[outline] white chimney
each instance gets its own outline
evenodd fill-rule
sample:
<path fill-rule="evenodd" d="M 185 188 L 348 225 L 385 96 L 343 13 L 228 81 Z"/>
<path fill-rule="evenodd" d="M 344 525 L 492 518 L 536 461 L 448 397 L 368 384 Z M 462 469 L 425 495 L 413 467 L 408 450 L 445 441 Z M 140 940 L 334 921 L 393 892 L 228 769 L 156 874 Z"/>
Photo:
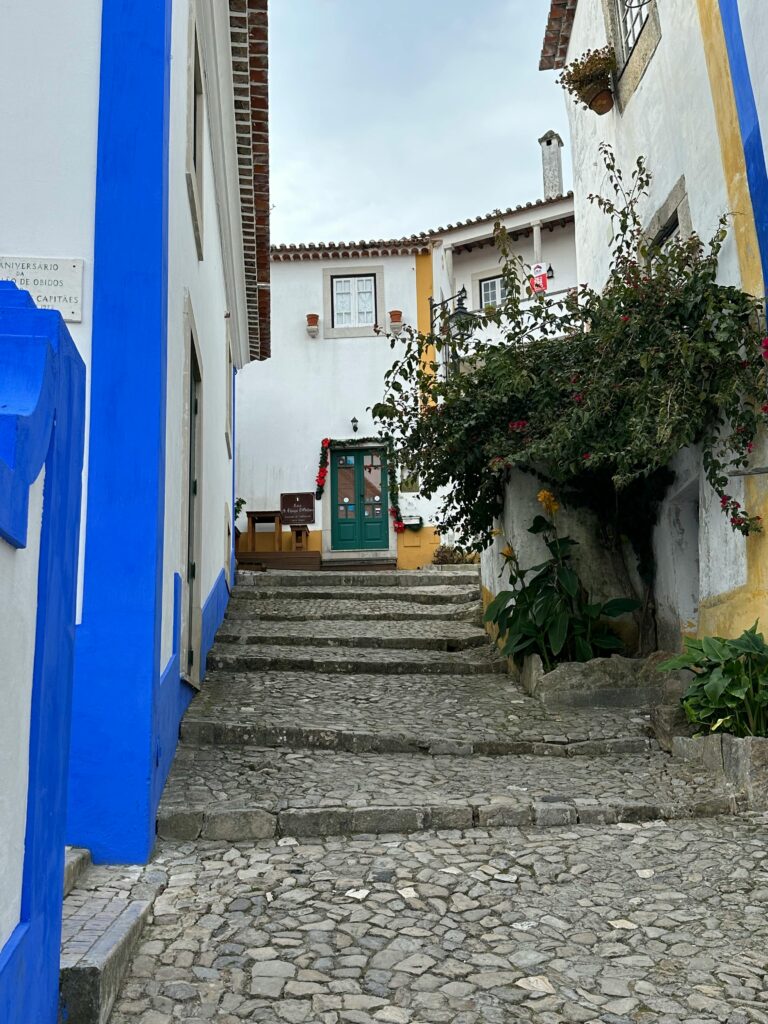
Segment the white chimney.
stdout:
<path fill-rule="evenodd" d="M 562 156 L 561 151 L 564 143 L 558 133 L 550 130 L 539 139 L 542 151 L 544 198 L 549 199 L 563 195 L 563 190 Z"/>

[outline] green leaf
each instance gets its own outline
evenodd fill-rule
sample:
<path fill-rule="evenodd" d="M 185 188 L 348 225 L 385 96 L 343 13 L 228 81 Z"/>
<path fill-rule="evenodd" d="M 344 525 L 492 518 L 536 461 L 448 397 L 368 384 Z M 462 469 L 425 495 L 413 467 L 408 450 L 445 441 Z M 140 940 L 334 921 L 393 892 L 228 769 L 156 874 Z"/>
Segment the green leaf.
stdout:
<path fill-rule="evenodd" d="M 560 653 L 565 643 L 568 630 L 569 616 L 566 611 L 561 611 L 550 627 L 548 634 L 548 638 L 552 653 L 556 656 Z"/>
<path fill-rule="evenodd" d="M 483 617 L 483 622 L 493 622 L 498 613 L 508 604 L 510 600 L 514 598 L 514 593 L 510 591 L 502 591 L 491 601 L 486 610 Z"/>
<path fill-rule="evenodd" d="M 720 662 L 727 660 L 728 656 L 728 649 L 725 643 L 714 637 L 704 637 L 702 640 L 702 649 L 707 658 L 713 661 Z"/>
<path fill-rule="evenodd" d="M 710 672 L 707 680 L 704 684 L 703 689 L 710 701 L 714 704 L 719 701 L 728 684 L 728 679 L 724 674 L 722 668 L 718 667 Z"/>
<path fill-rule="evenodd" d="M 620 650 L 624 648 L 624 644 L 622 640 L 613 634 L 607 633 L 602 633 L 592 637 L 592 642 L 594 646 L 603 650 Z"/>
<path fill-rule="evenodd" d="M 551 529 L 553 524 L 544 517 L 538 514 L 534 519 L 532 525 L 528 528 L 528 532 L 535 534 L 539 534 Z"/>
<path fill-rule="evenodd" d="M 641 607 L 641 603 L 635 599 L 627 598 L 618 598 L 607 601 L 602 607 L 602 615 L 608 617 L 614 617 L 637 610 Z"/>
<path fill-rule="evenodd" d="M 590 644 L 580 636 L 575 636 L 575 652 L 578 661 L 583 662 L 591 660 L 594 656 L 593 650 Z"/>
<path fill-rule="evenodd" d="M 570 597 L 575 597 L 578 591 L 579 581 L 575 572 L 567 566 L 559 566 L 557 572 L 557 576 L 560 583 L 563 588 Z"/>

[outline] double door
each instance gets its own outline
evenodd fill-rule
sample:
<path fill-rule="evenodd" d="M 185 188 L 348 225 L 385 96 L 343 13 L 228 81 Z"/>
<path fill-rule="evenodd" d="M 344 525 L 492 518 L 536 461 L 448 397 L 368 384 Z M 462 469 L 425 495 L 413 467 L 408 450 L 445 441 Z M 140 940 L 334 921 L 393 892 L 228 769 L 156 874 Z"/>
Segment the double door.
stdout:
<path fill-rule="evenodd" d="M 386 452 L 381 449 L 363 449 L 347 450 L 331 449 L 332 546 L 333 550 L 360 550 L 387 549 L 389 545 L 389 509 L 388 502 Z"/>

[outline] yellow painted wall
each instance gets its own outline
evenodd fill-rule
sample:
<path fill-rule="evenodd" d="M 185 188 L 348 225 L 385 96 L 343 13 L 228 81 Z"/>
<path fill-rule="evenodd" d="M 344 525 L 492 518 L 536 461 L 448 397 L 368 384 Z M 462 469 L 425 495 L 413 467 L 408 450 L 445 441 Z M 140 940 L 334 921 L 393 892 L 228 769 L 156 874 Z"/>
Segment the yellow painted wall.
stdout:
<path fill-rule="evenodd" d="M 440 538 L 435 528 L 426 525 L 417 531 L 406 529 L 403 533 L 398 535 L 398 546 L 397 569 L 418 569 L 432 564 L 434 552 L 440 543 Z"/>
<path fill-rule="evenodd" d="M 406 530 L 398 535 L 397 554 L 397 569 L 409 570 L 422 568 L 431 564 L 435 549 L 439 546 L 440 538 L 433 526 L 426 524 L 419 531 Z M 416 288 L 417 330 L 421 333 L 428 334 L 430 330 L 430 312 L 429 299 L 432 293 L 432 255 L 428 253 L 415 256 Z M 430 347 L 424 354 L 425 361 L 434 360 L 434 349 Z"/>
<path fill-rule="evenodd" d="M 719 136 L 722 162 L 728 191 L 733 233 L 738 255 L 742 289 L 758 297 L 765 293 L 753 207 L 749 191 L 745 158 L 718 0 L 697 0 L 705 52 Z M 762 627 L 768 630 L 768 536 L 764 533 L 747 538 L 747 581 L 745 585 L 700 602 L 698 635 L 735 636 L 759 619 Z M 745 478 L 746 505 L 751 514 L 761 515 L 768 530 L 768 482 L 763 475 Z M 764 443 L 759 446 L 764 456 L 767 448 Z"/>
<path fill-rule="evenodd" d="M 273 552 L 275 548 L 275 538 L 274 531 L 256 531 L 255 536 L 255 552 Z M 320 530 L 312 530 L 310 527 L 308 550 L 313 551 L 322 551 L 322 535 Z M 282 551 L 293 551 L 293 533 L 289 530 L 283 530 L 282 537 Z M 240 551 L 244 552 L 248 551 L 248 535 L 244 532 L 240 537 Z"/>

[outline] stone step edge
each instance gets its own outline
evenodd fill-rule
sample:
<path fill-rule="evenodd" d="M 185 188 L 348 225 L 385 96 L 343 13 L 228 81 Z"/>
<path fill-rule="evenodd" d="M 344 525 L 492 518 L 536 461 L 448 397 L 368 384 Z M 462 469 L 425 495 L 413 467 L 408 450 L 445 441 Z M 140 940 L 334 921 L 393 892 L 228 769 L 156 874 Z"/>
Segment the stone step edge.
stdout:
<path fill-rule="evenodd" d="M 62 944 L 59 989 L 59 1020 L 81 1024 L 107 1024 L 114 1004 L 133 955 L 147 925 L 151 922 L 154 902 L 167 886 L 166 872 L 149 869 L 141 880 L 133 887 L 134 897 L 126 901 L 126 905 L 117 918 L 112 920 L 85 955 L 79 958 L 75 965 L 66 965 L 67 945 Z"/>
<path fill-rule="evenodd" d="M 65 856 L 63 892 L 63 898 L 69 895 L 83 874 L 91 864 L 91 855 L 88 849 L 76 847 L 65 847 Z"/>
<path fill-rule="evenodd" d="M 203 840 L 238 841 L 295 837 L 327 837 L 340 835 L 389 834 L 427 831 L 487 829 L 513 827 L 563 827 L 581 824 L 597 825 L 733 815 L 744 809 L 744 800 L 735 794 L 725 793 L 675 803 L 634 800 L 596 799 L 592 798 L 507 800 L 480 805 L 447 803 L 424 806 L 336 807 L 269 811 L 259 808 L 217 806 L 211 810 L 202 807 L 164 810 L 161 803 L 157 821 L 158 835 L 164 839 L 189 841 Z"/>
<path fill-rule="evenodd" d="M 322 619 L 299 611 L 293 614 L 263 610 L 256 611 L 246 614 L 248 602 L 240 602 L 236 607 L 230 602 L 226 622 L 264 622 L 277 623 L 331 621 L 346 622 L 422 622 L 437 623 L 464 622 L 472 623 L 479 618 L 480 606 L 473 603 L 465 610 L 456 605 L 419 605 L 420 608 L 427 609 L 428 613 L 415 616 L 408 610 L 387 612 L 361 611 L 357 603 L 352 611 L 325 611 Z"/>
<path fill-rule="evenodd" d="M 421 674 L 433 676 L 440 675 L 464 676 L 485 675 L 507 675 L 507 664 L 499 659 L 480 662 L 439 660 L 439 652 L 434 652 L 438 657 L 431 661 L 410 661 L 403 659 L 398 661 L 382 662 L 357 658 L 343 649 L 328 648 L 328 654 L 321 656 L 290 654 L 275 655 L 252 653 L 224 653 L 215 646 L 207 657 L 207 665 L 209 669 L 232 672 L 269 671 L 317 673 L 327 675 L 364 675 L 397 676 Z M 236 649 L 237 645 L 227 645 L 227 648 Z"/>
<path fill-rule="evenodd" d="M 284 725 L 270 725 L 266 723 L 246 724 L 238 721 L 224 722 L 194 716 L 190 711 L 181 724 L 180 739 L 190 745 L 226 745 L 277 748 L 330 750 L 348 753 L 408 753 L 429 756 L 497 756 L 522 755 L 571 757 L 642 753 L 658 750 L 658 744 L 649 736 L 622 736 L 571 741 L 564 737 L 542 735 L 541 739 L 510 740 L 499 738 L 460 742 L 434 738 L 426 739 L 406 734 L 393 734 Z"/>
<path fill-rule="evenodd" d="M 476 635 L 458 638 L 440 637 L 354 636 L 340 636 L 306 635 L 285 633 L 261 634 L 228 631 L 226 623 L 216 634 L 216 643 L 229 647 L 236 647 L 240 645 L 282 645 L 332 647 L 368 650 L 424 650 L 447 653 L 465 651 L 488 645 L 488 634 L 478 630 Z"/>
<path fill-rule="evenodd" d="M 283 574 L 255 572 L 239 569 L 236 578 L 236 586 L 245 588 L 256 587 L 264 589 L 279 587 L 286 589 L 296 589 L 304 587 L 337 587 L 358 586 L 388 590 L 417 590 L 423 587 L 460 586 L 476 586 L 480 576 L 479 571 L 469 572 L 436 572 L 398 576 L 394 571 L 388 576 L 384 572 L 329 570 L 322 570 L 320 574 L 297 570 Z"/>
<path fill-rule="evenodd" d="M 232 600 L 237 606 L 259 600 L 284 600 L 302 601 L 307 600 L 343 602 L 353 607 L 358 601 L 373 602 L 381 602 L 386 601 L 424 605 L 479 607 L 480 600 L 476 588 L 462 588 L 463 593 L 424 593 L 421 588 L 406 590 L 402 588 L 353 588 L 337 591 L 332 589 L 318 588 L 303 591 L 298 588 L 243 588 L 235 587 L 232 593 Z"/>

